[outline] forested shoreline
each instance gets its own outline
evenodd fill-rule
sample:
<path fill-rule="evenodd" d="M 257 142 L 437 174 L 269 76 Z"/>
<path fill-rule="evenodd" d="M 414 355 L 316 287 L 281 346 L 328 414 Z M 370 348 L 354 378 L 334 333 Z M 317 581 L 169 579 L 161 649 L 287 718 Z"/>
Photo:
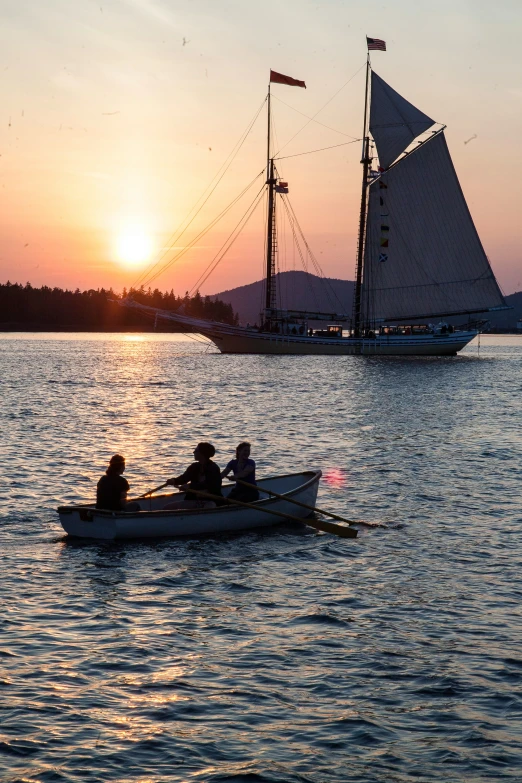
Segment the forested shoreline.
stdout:
<path fill-rule="evenodd" d="M 237 316 L 230 305 L 220 300 L 213 301 L 209 296 L 202 297 L 198 292 L 193 296 L 178 296 L 172 291 L 163 293 L 158 289 L 124 289 L 120 295 L 111 289 L 67 290 L 45 286 L 37 288 L 28 284 L 24 285 L 8 282 L 0 285 L 0 331 L 99 331 L 103 332 L 126 331 L 180 331 L 173 322 L 159 319 L 155 327 L 154 318 L 137 310 L 121 307 L 117 302 L 129 296 L 139 303 L 165 310 L 175 310 L 181 307 L 183 314 L 231 324 L 237 324 Z"/>

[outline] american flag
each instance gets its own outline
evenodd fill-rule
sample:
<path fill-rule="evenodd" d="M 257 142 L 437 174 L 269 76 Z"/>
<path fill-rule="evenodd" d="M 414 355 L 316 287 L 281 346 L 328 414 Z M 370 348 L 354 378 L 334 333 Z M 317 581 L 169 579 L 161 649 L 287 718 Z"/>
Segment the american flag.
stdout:
<path fill-rule="evenodd" d="M 386 51 L 386 42 L 380 39 L 371 38 L 367 36 L 367 43 L 368 51 L 375 50 Z"/>

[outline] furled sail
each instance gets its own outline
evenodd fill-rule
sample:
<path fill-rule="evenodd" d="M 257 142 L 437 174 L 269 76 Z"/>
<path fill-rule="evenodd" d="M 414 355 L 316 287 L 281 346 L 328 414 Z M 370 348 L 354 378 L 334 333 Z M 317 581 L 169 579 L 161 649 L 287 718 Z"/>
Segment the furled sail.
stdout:
<path fill-rule="evenodd" d="M 370 186 L 366 239 L 362 303 L 365 321 L 426 318 L 462 313 L 483 312 L 489 309 L 507 307 L 476 231 L 451 160 L 444 134 L 440 132 L 397 163 Z"/>
<path fill-rule="evenodd" d="M 380 164 L 383 168 L 387 168 L 410 144 L 414 139 L 433 125 L 434 121 L 406 100 L 393 89 L 372 70 L 371 77 L 370 131 L 376 143 Z"/>

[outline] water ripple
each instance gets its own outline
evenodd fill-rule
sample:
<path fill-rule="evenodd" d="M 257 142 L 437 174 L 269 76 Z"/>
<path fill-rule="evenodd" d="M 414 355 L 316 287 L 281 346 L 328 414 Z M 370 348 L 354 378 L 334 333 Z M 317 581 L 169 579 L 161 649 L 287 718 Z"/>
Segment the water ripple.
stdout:
<path fill-rule="evenodd" d="M 473 346 L 457 359 L 439 360 L 221 356 L 175 336 L 152 335 L 137 343 L 120 336 L 4 336 L 0 341 L 0 375 L 2 390 L 0 605 L 0 762 L 6 783 L 90 782 L 305 783 L 475 783 L 520 780 L 522 692 L 520 488 L 522 450 L 520 393 L 521 339 L 482 337 L 480 361 Z M 222 464 L 245 436 L 252 440 L 261 475 L 319 466 L 325 473 L 319 505 L 363 522 L 356 542 L 285 526 L 272 530 L 169 541 L 94 542 L 68 540 L 53 511 L 61 503 L 90 499 L 108 456 L 118 450 L 127 455 L 129 480 L 138 495 L 182 469 L 197 441 L 212 438 Z"/>

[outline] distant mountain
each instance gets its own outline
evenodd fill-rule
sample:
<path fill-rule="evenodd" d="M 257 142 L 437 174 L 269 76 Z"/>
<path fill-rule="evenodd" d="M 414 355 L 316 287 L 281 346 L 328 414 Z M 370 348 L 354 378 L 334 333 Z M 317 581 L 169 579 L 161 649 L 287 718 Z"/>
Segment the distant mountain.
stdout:
<path fill-rule="evenodd" d="M 278 293 L 278 305 L 285 309 L 295 309 L 313 311 L 341 313 L 351 315 L 352 309 L 354 285 L 352 281 L 320 277 L 301 271 L 289 271 L 276 275 L 276 289 Z M 259 322 L 259 314 L 264 308 L 264 297 L 265 285 L 263 280 L 216 294 L 210 298 L 220 300 L 231 305 L 234 312 L 238 314 L 239 320 L 242 324 Z"/>
<path fill-rule="evenodd" d="M 512 310 L 502 311 L 498 313 L 490 313 L 485 316 L 491 321 L 492 328 L 503 330 L 511 330 L 515 329 L 517 320 L 522 319 L 522 290 L 505 297 L 506 299 L 506 303 L 513 308 Z"/>
<path fill-rule="evenodd" d="M 276 286 L 279 293 L 278 304 L 285 309 L 296 309 L 313 311 L 345 313 L 350 315 L 352 311 L 354 285 L 353 281 L 329 278 L 323 278 L 301 271 L 289 271 L 276 275 Z M 259 281 L 254 283 L 218 293 L 210 297 L 214 300 L 218 299 L 230 305 L 242 324 L 259 322 L 259 314 L 264 308 L 264 281 Z M 514 309 L 486 314 L 482 317 L 489 319 L 492 330 L 515 330 L 517 320 L 522 319 L 522 291 L 506 296 L 506 302 Z M 455 323 L 464 323 L 466 316 L 457 316 L 449 320 Z"/>

